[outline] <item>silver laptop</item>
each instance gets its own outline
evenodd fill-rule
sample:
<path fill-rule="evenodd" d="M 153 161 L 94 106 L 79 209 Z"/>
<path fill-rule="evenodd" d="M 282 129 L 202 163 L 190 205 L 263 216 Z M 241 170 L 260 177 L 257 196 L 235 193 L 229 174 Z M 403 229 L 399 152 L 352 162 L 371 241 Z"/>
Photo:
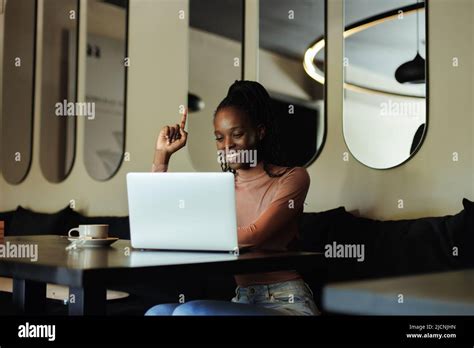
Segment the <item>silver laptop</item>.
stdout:
<path fill-rule="evenodd" d="M 127 183 L 131 242 L 132 248 L 147 249 L 210 251 L 226 251 L 239 254 L 237 232 L 234 177 L 232 173 L 127 173 Z"/>

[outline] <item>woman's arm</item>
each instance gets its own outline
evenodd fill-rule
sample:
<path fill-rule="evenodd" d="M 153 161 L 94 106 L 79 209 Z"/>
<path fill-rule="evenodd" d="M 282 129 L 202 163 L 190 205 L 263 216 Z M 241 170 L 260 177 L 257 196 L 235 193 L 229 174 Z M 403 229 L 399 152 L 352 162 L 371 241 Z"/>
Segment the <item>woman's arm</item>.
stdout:
<path fill-rule="evenodd" d="M 187 137 L 188 133 L 183 129 L 185 129 L 187 114 L 187 110 L 185 110 L 180 124 L 176 124 L 175 126 L 166 126 L 162 128 L 158 136 L 155 149 L 154 160 L 152 166 L 152 172 L 167 172 L 169 161 L 173 153 L 174 153 L 186 145 Z"/>
<path fill-rule="evenodd" d="M 155 151 L 154 160 L 152 166 L 152 172 L 166 172 L 168 168 L 169 159 L 172 156 L 167 153 L 157 149 Z"/>
<path fill-rule="evenodd" d="M 238 227 L 238 240 L 239 244 L 250 244 L 258 247 L 264 243 L 270 238 L 279 233 L 287 233 L 285 229 L 292 220 L 297 219 L 303 211 L 305 199 L 309 188 L 310 180 L 308 173 L 304 168 L 293 168 L 282 180 L 273 200 L 270 204 L 254 223 L 243 227 Z"/>

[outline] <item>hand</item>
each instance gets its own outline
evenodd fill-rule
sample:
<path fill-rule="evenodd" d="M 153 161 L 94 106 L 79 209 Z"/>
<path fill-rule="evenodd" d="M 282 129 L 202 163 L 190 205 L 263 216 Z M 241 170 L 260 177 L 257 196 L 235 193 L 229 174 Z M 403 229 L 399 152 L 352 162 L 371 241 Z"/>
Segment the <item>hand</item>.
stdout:
<path fill-rule="evenodd" d="M 188 133 L 184 130 L 185 128 L 187 116 L 187 109 L 185 109 L 184 113 L 181 120 L 181 123 L 173 126 L 166 126 L 162 128 L 158 136 L 156 144 L 156 150 L 160 151 L 164 153 L 168 156 L 170 156 L 177 151 L 186 145 Z"/>

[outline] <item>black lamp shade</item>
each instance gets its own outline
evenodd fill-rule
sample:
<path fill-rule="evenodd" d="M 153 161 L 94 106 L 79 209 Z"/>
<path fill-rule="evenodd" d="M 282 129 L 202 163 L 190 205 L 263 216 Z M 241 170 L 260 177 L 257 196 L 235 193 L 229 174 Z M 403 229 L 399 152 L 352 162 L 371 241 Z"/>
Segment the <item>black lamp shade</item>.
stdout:
<path fill-rule="evenodd" d="M 425 82 L 425 59 L 421 57 L 418 52 L 414 59 L 405 63 L 398 67 L 395 73 L 395 77 L 397 81 L 401 83 L 406 83 L 419 84 Z"/>
<path fill-rule="evenodd" d="M 204 109 L 205 105 L 204 101 L 201 98 L 194 94 L 190 93 L 188 93 L 188 108 L 189 112 L 196 112 L 201 110 Z"/>

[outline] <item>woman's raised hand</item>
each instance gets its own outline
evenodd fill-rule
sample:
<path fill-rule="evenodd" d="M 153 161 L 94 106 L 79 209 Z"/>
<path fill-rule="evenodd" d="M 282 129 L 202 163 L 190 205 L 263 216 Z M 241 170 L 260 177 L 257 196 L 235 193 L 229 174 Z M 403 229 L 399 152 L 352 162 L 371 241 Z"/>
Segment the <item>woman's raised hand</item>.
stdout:
<path fill-rule="evenodd" d="M 184 113 L 180 122 L 182 123 L 163 127 L 160 132 L 156 144 L 156 150 L 164 153 L 168 156 L 170 156 L 177 151 L 186 145 L 187 138 L 188 134 L 185 130 L 186 121 L 187 117 L 187 109 L 185 109 Z"/>

